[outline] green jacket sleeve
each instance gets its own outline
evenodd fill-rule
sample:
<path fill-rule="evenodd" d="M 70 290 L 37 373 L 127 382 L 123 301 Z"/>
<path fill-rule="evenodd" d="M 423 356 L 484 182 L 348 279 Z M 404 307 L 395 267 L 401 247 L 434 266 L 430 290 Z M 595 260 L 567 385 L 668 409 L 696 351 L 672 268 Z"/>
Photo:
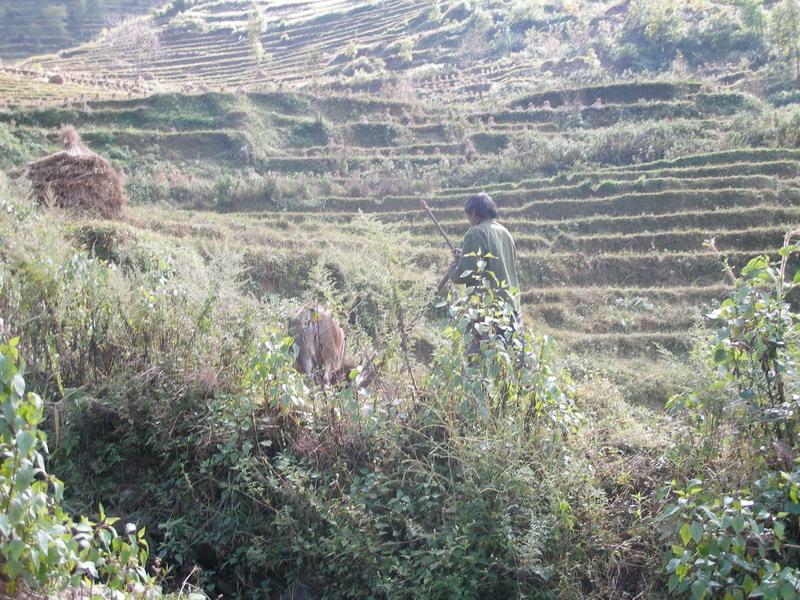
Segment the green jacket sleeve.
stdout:
<path fill-rule="evenodd" d="M 463 276 L 464 272 L 469 272 L 473 273 L 477 271 L 477 265 L 480 255 L 485 254 L 487 250 L 486 246 L 486 242 L 481 235 L 479 229 L 471 228 L 467 233 L 462 244 L 462 255 L 458 263 L 453 265 L 449 273 L 451 281 L 457 284 L 462 284 L 471 285 L 476 283 L 475 278 L 470 276 Z"/>

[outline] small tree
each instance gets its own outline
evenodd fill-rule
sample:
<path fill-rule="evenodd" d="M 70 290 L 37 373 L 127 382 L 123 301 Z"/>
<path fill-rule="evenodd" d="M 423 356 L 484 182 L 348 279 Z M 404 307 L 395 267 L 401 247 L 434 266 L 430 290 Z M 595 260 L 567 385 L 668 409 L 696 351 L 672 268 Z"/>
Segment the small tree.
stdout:
<path fill-rule="evenodd" d="M 760 40 L 764 36 L 767 26 L 766 14 L 763 5 L 763 0 L 732 0 L 733 5 L 739 9 L 742 23 L 745 28 L 757 34 Z"/>
<path fill-rule="evenodd" d="M 770 32 L 772 43 L 777 54 L 783 57 L 793 65 L 796 78 L 800 80 L 800 0 L 783 0 L 774 7 L 772 12 Z"/>
<path fill-rule="evenodd" d="M 440 25 L 443 21 L 444 17 L 439 0 L 433 0 L 431 7 L 428 13 L 428 21 L 436 25 Z"/>
<path fill-rule="evenodd" d="M 345 54 L 351 61 L 358 57 L 359 50 L 357 45 L 355 41 L 351 40 L 348 44 L 345 50 Z"/>
<path fill-rule="evenodd" d="M 256 63 L 260 65 L 271 58 L 264 48 L 261 41 L 261 35 L 265 32 L 267 25 L 267 20 L 266 13 L 263 7 L 259 4 L 257 0 L 253 0 L 249 14 L 248 23 L 248 43 Z"/>
<path fill-rule="evenodd" d="M 405 62 L 412 62 L 413 58 L 413 50 L 415 45 L 415 41 L 413 37 L 407 37 L 400 41 L 398 48 L 398 58 Z"/>
<path fill-rule="evenodd" d="M 311 86 L 315 115 L 317 123 L 322 123 L 322 110 L 320 93 L 321 93 L 319 77 L 320 73 L 320 67 L 323 61 L 322 53 L 318 50 L 311 52 L 306 62 L 306 68 L 311 81 Z"/>
<path fill-rule="evenodd" d="M 107 35 L 111 53 L 117 61 L 132 66 L 135 71 L 137 79 L 141 78 L 143 69 L 157 59 L 161 52 L 161 32 L 150 18 L 130 18 L 122 21 L 118 20 L 112 22 L 112 26 Z"/>

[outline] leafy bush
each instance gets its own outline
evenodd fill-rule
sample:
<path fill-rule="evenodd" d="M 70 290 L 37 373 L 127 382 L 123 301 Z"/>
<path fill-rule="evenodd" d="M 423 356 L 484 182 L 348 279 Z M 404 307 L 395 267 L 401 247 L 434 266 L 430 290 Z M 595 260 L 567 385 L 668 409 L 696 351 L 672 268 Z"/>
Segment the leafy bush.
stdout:
<path fill-rule="evenodd" d="M 148 555 L 148 545 L 144 538 L 144 530 L 137 531 L 135 526 L 127 524 L 124 536 L 120 536 L 114 526 L 118 519 L 106 517 L 101 506 L 99 523 L 94 523 L 85 518 L 76 523 L 65 512 L 61 506 L 64 484 L 46 471 L 47 444 L 45 434 L 39 428 L 44 418 L 44 404 L 38 395 L 25 392 L 25 383 L 19 365 L 18 339 L 0 346 L 0 478 L 0 501 L 4 508 L 0 521 L 0 566 L 4 579 L 4 592 L 16 593 L 24 586 L 49 591 L 82 585 L 102 584 L 107 590 L 134 591 L 141 597 L 155 597 L 161 594 L 144 568 Z"/>
<path fill-rule="evenodd" d="M 187 571 L 197 557 L 189 548 L 214 548 L 214 558 L 205 565 L 204 581 L 212 590 L 228 581 L 242 582 L 242 595 L 257 597 L 282 589 L 324 590 L 330 598 L 376 595 L 442 598 L 511 597 L 523 592 L 536 597 L 553 576 L 545 561 L 562 525 L 554 507 L 565 510 L 562 495 L 542 485 L 543 472 L 564 450 L 558 440 L 570 430 L 575 417 L 561 374 L 550 365 L 550 343 L 519 332 L 510 345 L 491 335 L 483 352 L 492 365 L 454 373 L 453 364 L 463 364 L 463 341 L 455 346 L 449 342 L 465 335 L 457 326 L 447 332 L 429 378 L 416 384 L 410 375 L 404 378 L 411 397 L 377 398 L 346 388 L 312 393 L 292 367 L 294 359 L 291 342 L 273 334 L 247 352 L 235 391 L 215 394 L 202 405 L 190 408 L 194 418 L 175 421 L 146 398 L 140 400 L 138 425 L 132 425 L 125 406 L 105 406 L 116 414 L 114 428 L 94 440 L 90 455 L 74 454 L 69 462 L 80 470 L 112 443 L 122 465 L 134 454 L 168 457 L 158 469 L 158 479 L 149 481 L 153 505 L 173 507 L 174 516 L 161 523 L 160 550 Z M 499 302 L 480 317 L 487 327 L 507 317 L 507 307 Z M 70 418 L 70 439 L 93 425 L 84 418 Z M 398 289 L 395 307 L 402 315 L 409 303 Z M 487 399 L 505 393 L 506 412 Z M 409 361 L 401 345 L 395 360 Z M 476 435 L 488 427 L 493 436 Z"/>
<path fill-rule="evenodd" d="M 742 115 L 734 119 L 726 136 L 729 145 L 736 146 L 750 146 L 783 147 L 800 147 L 800 108 L 792 105 L 764 111 L 756 115 Z"/>
<path fill-rule="evenodd" d="M 473 185 L 477 181 L 489 182 L 522 179 L 535 174 L 545 174 L 552 175 L 575 166 L 587 158 L 585 144 L 579 140 L 536 132 L 530 132 L 514 138 L 510 146 L 502 152 L 482 157 L 482 160 L 456 167 L 448 182 L 452 185 Z"/>
<path fill-rule="evenodd" d="M 661 513 L 660 519 L 669 523 L 664 535 L 672 541 L 672 557 L 667 565 L 669 575 L 668 588 L 670 592 L 685 593 L 693 598 L 726 598 L 741 599 L 749 597 L 778 598 L 790 600 L 800 598 L 800 571 L 797 566 L 800 555 L 797 550 L 796 522 L 800 514 L 800 463 L 790 472 L 769 473 L 754 483 L 754 489 L 724 496 L 701 480 L 688 481 L 685 489 L 671 489 L 678 499 Z"/>
<path fill-rule="evenodd" d="M 782 90 L 769 97 L 774 106 L 779 107 L 794 104 L 800 104 L 800 90 Z"/>
<path fill-rule="evenodd" d="M 798 518 L 800 514 L 800 463 L 796 458 L 798 447 L 798 420 L 800 416 L 797 329 L 800 319 L 786 299 L 785 273 L 790 255 L 800 247 L 788 244 L 788 235 L 780 264 L 772 264 L 767 256 L 754 258 L 742 270 L 733 294 L 708 316 L 717 329 L 698 350 L 701 363 L 709 365 L 707 386 L 671 399 L 669 407 L 688 418 L 694 429 L 690 440 L 695 458 L 687 463 L 691 473 L 703 473 L 718 461 L 729 460 L 730 472 L 714 481 L 696 476 L 683 485 L 675 482 L 664 491 L 676 499 L 660 515 L 663 537 L 671 546 L 669 590 L 699 598 L 800 598 L 800 587 Z"/>
<path fill-rule="evenodd" d="M 700 126 L 689 122 L 675 121 L 653 123 L 623 123 L 600 130 L 594 135 L 589 143 L 588 156 L 593 160 L 601 164 L 622 165 L 640 162 L 647 162 L 700 152 L 711 148 L 711 141 L 707 132 Z"/>
<path fill-rule="evenodd" d="M 565 374 L 554 371 L 550 363 L 554 341 L 548 337 L 534 338 L 517 323 L 516 309 L 512 297 L 516 292 L 504 286 L 495 287 L 489 273 L 479 275 L 477 285 L 468 288 L 465 296 L 455 301 L 449 309 L 455 324 L 445 332 L 446 350 L 437 356 L 429 381 L 438 397 L 453 409 L 457 407 L 462 417 L 472 424 L 486 425 L 482 421 L 497 418 L 519 419 L 522 428 L 533 437 L 541 436 L 540 427 L 556 436 L 569 433 L 577 423 L 574 406 L 568 392 L 568 380 Z M 476 356 L 464 355 L 479 345 Z M 485 267 L 485 261 L 478 261 L 479 270 Z"/>
<path fill-rule="evenodd" d="M 0 123 L 0 156 L 2 160 L 0 163 L 0 167 L 6 168 L 10 168 L 18 166 L 30 159 L 29 151 L 25 148 L 23 144 L 11 127 L 5 123 Z"/>
<path fill-rule="evenodd" d="M 729 56 L 737 52 L 752 61 L 762 61 L 766 55 L 765 14 L 758 0 L 740 0 L 736 2 L 722 3 L 703 1 L 688 3 L 673 0 L 655 3 L 644 0 L 638 0 L 631 3 L 622 32 L 614 48 L 618 68 L 629 68 L 658 70 L 668 66 L 680 54 L 690 60 L 693 66 L 717 62 L 720 56 Z"/>
<path fill-rule="evenodd" d="M 771 16 L 770 29 L 770 34 L 775 53 L 786 60 L 793 69 L 796 78 L 800 80 L 800 3 L 796 0 L 781 0 L 773 9 Z"/>

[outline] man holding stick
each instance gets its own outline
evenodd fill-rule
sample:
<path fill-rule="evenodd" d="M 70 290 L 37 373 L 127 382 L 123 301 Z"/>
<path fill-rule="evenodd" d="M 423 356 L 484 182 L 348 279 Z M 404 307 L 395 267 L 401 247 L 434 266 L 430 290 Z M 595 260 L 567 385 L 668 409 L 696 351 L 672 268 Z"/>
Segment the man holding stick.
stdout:
<path fill-rule="evenodd" d="M 487 193 L 479 193 L 469 198 L 465 205 L 465 212 L 471 228 L 466 233 L 461 249 L 455 248 L 425 203 L 423 207 L 440 230 L 452 251 L 454 258 L 448 269 L 448 275 L 440 284 L 439 289 L 442 289 L 448 280 L 471 287 L 476 287 L 480 284 L 478 272 L 478 261 L 485 261 L 484 273 L 489 274 L 486 279 L 493 288 L 502 286 L 501 293 L 514 307 L 514 320 L 510 325 L 513 330 L 520 326 L 519 285 L 516 264 L 516 250 L 514 240 L 506 228 L 496 221 L 498 212 L 496 204 Z M 470 346 L 468 354 L 473 355 L 478 354 L 481 340 L 486 337 L 474 332 L 475 340 Z"/>
<path fill-rule="evenodd" d="M 516 294 L 519 288 L 519 284 L 516 266 L 516 250 L 514 240 L 506 228 L 496 221 L 498 213 L 496 204 L 487 193 L 479 193 L 469 198 L 465 205 L 465 213 L 471 226 L 464 238 L 461 249 L 453 249 L 454 259 L 449 268 L 448 273 L 451 281 L 469 286 L 478 284 L 475 277 L 480 259 L 486 261 L 485 272 L 494 274 L 494 278 L 490 278 L 490 282 L 500 285 L 505 282 L 510 290 L 515 291 L 508 298 L 514 305 L 517 316 L 519 312 L 519 300 Z"/>

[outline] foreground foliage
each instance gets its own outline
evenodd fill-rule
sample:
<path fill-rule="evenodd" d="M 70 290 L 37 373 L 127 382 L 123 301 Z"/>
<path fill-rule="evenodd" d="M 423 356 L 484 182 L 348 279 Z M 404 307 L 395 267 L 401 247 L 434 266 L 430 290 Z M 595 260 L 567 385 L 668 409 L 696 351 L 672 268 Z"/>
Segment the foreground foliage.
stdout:
<path fill-rule="evenodd" d="M 787 240 L 781 264 L 773 264 L 768 257 L 756 257 L 743 269 L 733 294 L 708 316 L 716 324 L 716 331 L 699 349 L 698 361 L 709 366 L 708 383 L 703 389 L 673 399 L 670 405 L 688 419 L 692 427 L 688 441 L 694 455 L 684 466 L 692 478 L 685 483 L 673 482 L 668 491 L 674 500 L 660 515 L 665 539 L 671 544 L 669 589 L 696 598 L 799 598 L 800 592 L 800 460 L 798 456 L 798 361 L 800 354 L 797 332 L 799 316 L 789 301 L 784 276 L 788 256 L 799 249 Z"/>
<path fill-rule="evenodd" d="M 391 273 L 401 265 L 391 254 L 376 254 L 368 269 L 344 253 L 311 269 L 310 300 L 332 300 L 337 314 L 357 314 L 350 327 L 355 343 L 375 343 L 381 368 L 371 390 L 313 388 L 293 370 L 294 352 L 280 325 L 288 308 L 267 298 L 257 304 L 247 292 L 251 282 L 239 278 L 241 266 L 222 250 L 206 245 L 201 260 L 190 247 L 164 247 L 154 238 L 132 238 L 124 227 L 60 223 L 58 213 L 39 211 L 22 202 L 9 201 L 1 219 L 5 241 L 0 267 L 2 335 L 17 335 L 30 367 L 28 380 L 42 393 L 52 415 L 53 469 L 66 480 L 69 502 L 84 512 L 99 504 L 146 527 L 148 542 L 162 561 L 176 566 L 168 581 L 177 587 L 185 581 L 232 598 L 306 591 L 333 597 L 534 597 L 604 595 L 619 585 L 603 566 L 618 534 L 603 530 L 604 497 L 576 440 L 582 425 L 569 376 L 557 367 L 552 340 L 509 329 L 510 305 L 488 288 L 453 303 L 450 325 L 444 328 L 428 326 L 419 311 L 432 311 L 418 287 Z M 480 362 L 465 360 L 465 350 L 473 339 L 470 321 L 487 333 Z M 365 234 L 391 249 L 392 237 L 364 222 Z"/>
<path fill-rule="evenodd" d="M 160 589 L 154 586 L 154 580 L 145 570 L 149 550 L 144 531 L 128 524 L 123 535 L 118 534 L 114 526 L 119 519 L 106 517 L 101 507 L 99 521 L 95 523 L 83 517 L 77 523 L 62 509 L 63 483 L 46 471 L 45 462 L 47 454 L 46 435 L 39 428 L 44 418 L 44 406 L 40 397 L 33 393 L 25 393 L 25 384 L 19 364 L 18 340 L 12 340 L 8 345 L 0 345 L 0 457 L 0 503 L 4 507 L 0 519 L 0 569 L 3 575 L 2 592 L 13 594 L 26 587 L 48 591 L 83 585 L 90 589 L 97 583 L 98 593 L 106 597 L 116 591 L 135 592 L 139 598 L 160 597 Z"/>

